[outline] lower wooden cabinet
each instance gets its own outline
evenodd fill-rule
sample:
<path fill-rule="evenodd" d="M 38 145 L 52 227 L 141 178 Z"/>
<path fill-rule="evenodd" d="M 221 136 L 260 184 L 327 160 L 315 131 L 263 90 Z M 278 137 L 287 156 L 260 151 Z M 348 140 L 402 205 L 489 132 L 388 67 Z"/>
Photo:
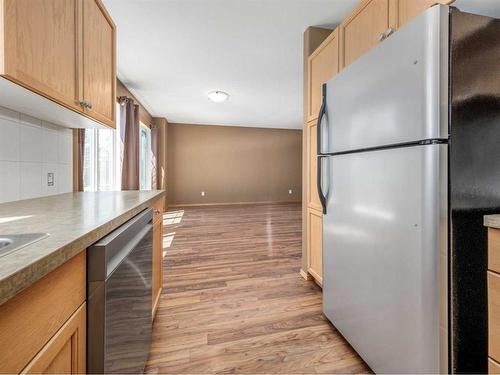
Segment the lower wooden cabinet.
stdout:
<path fill-rule="evenodd" d="M 0 306 L 0 373 L 39 372 L 50 372 L 65 373 L 64 369 L 71 369 L 71 373 L 85 372 L 85 309 L 86 287 L 86 252 L 82 251 L 69 260 L 5 303 Z"/>
<path fill-rule="evenodd" d="M 488 360 L 488 373 L 491 374 L 500 374 L 500 364 L 490 358 Z"/>
<path fill-rule="evenodd" d="M 487 278 L 488 290 L 488 335 L 489 339 L 488 352 L 490 357 L 496 360 L 500 360 L 500 274 L 488 270 Z"/>
<path fill-rule="evenodd" d="M 84 303 L 71 317 L 63 326 L 35 357 L 21 373 L 49 374 L 84 374 L 86 371 L 86 304 Z"/>
<path fill-rule="evenodd" d="M 153 209 L 153 241 L 152 288 L 152 315 L 154 320 L 158 306 L 162 290 L 163 272 L 163 216 L 164 198 L 161 198 L 153 203 L 152 207 Z"/>
<path fill-rule="evenodd" d="M 322 260 L 323 256 L 322 252 L 323 248 L 322 243 L 322 212 L 309 208 L 307 215 L 307 236 L 308 258 L 308 273 L 315 279 L 318 284 L 322 285 L 322 272 L 323 262 Z"/>
<path fill-rule="evenodd" d="M 152 309 L 154 318 L 157 310 L 160 297 L 162 291 L 163 269 L 163 224 L 161 220 L 153 224 L 153 269 L 152 282 L 153 298 L 152 300 L 153 304 Z"/>
<path fill-rule="evenodd" d="M 500 267 L 499 263 L 500 257 L 500 229 L 488 228 L 488 269 L 487 273 L 488 307 L 488 373 L 500 374 L 500 286 Z"/>

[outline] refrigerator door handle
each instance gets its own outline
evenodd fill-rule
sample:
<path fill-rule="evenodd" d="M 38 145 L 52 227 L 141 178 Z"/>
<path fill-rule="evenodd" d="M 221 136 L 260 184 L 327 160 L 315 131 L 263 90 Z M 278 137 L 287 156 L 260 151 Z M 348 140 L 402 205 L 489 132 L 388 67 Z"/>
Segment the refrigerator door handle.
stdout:
<path fill-rule="evenodd" d="M 325 82 L 322 86 L 322 104 L 318 115 L 317 124 L 317 153 L 318 155 L 322 153 L 322 130 L 321 126 L 322 120 L 325 114 L 326 106 L 326 89 L 327 87 Z"/>
<path fill-rule="evenodd" d="M 317 158 L 317 188 L 319 197 L 322 207 L 323 214 L 325 215 L 327 214 L 326 197 L 323 192 L 322 187 L 322 160 L 327 156 L 318 155 Z"/>

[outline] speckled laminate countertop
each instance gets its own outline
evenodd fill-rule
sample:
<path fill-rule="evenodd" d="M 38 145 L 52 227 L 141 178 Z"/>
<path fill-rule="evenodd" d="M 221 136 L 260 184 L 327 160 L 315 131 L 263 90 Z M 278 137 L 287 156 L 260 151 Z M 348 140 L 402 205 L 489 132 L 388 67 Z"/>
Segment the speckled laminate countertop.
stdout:
<path fill-rule="evenodd" d="M 50 272 L 61 265 L 69 259 L 149 206 L 151 202 L 165 194 L 163 190 L 146 191 L 96 192 L 71 193 L 7 203 L 0 204 L 0 235 L 41 232 L 50 234 L 46 238 L 0 258 L 0 305 Z"/>
<path fill-rule="evenodd" d="M 485 226 L 495 228 L 500 229 L 500 216 L 499 214 L 495 214 L 493 215 L 485 215 L 484 218 L 484 224 Z"/>

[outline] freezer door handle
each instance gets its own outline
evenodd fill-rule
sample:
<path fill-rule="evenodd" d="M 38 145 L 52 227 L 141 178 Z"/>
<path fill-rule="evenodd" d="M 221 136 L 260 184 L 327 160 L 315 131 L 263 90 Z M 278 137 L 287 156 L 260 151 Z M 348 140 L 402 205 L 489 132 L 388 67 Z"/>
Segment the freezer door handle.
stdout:
<path fill-rule="evenodd" d="M 322 86 L 322 104 L 318 115 L 317 124 L 317 153 L 318 155 L 322 153 L 322 130 L 321 128 L 322 120 L 324 116 L 326 108 L 326 89 L 327 87 L 325 82 Z"/>
<path fill-rule="evenodd" d="M 318 154 L 317 161 L 317 188 L 319 197 L 322 207 L 323 214 L 327 214 L 326 199 L 326 197 L 323 192 L 322 185 L 322 161 L 325 156 L 319 155 Z"/>

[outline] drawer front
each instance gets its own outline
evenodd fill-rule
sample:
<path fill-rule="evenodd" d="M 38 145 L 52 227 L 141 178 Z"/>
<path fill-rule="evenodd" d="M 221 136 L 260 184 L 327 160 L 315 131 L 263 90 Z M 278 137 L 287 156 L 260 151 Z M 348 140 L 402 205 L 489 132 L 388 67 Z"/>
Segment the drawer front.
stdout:
<path fill-rule="evenodd" d="M 487 277 L 488 287 L 488 350 L 489 356 L 497 361 L 500 361 L 500 274 L 488 271 Z"/>
<path fill-rule="evenodd" d="M 500 364 L 490 358 L 488 358 L 488 373 L 491 374 L 500 374 Z"/>
<path fill-rule="evenodd" d="M 500 229 L 488 228 L 488 269 L 495 272 L 500 273 Z"/>
<path fill-rule="evenodd" d="M 26 366 L 64 324 L 85 300 L 86 294 L 86 252 L 83 251 L 62 265 L 10 300 L 0 306 L 0 373 L 18 373 Z"/>
<path fill-rule="evenodd" d="M 153 223 L 155 223 L 161 219 L 162 219 L 163 215 L 164 201 L 166 200 L 163 198 L 161 198 L 155 201 L 151 204 L 151 208 L 153 209 Z"/>

